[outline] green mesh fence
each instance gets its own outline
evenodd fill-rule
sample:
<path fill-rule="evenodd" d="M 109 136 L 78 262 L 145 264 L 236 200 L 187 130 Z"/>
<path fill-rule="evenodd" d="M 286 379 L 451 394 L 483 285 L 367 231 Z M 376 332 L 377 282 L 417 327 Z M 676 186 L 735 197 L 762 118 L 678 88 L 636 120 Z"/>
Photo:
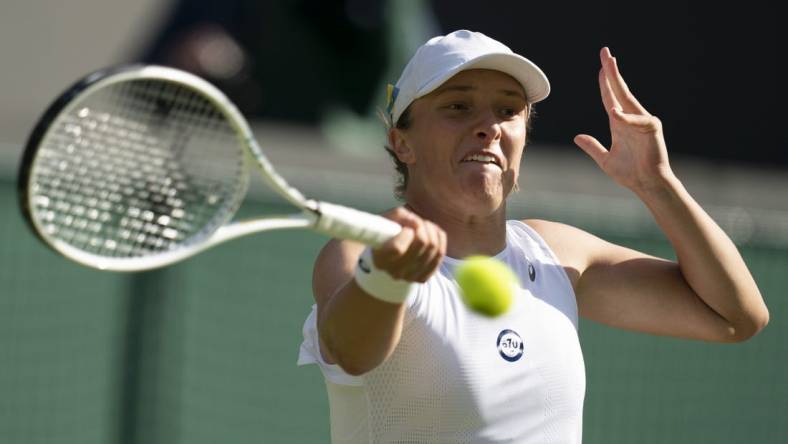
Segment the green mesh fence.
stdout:
<path fill-rule="evenodd" d="M 328 435 L 327 404 L 322 380 L 317 368 L 299 368 L 295 366 L 302 324 L 312 305 L 310 278 L 311 262 L 325 239 L 307 232 L 280 232 L 275 235 L 250 237 L 221 246 L 167 270 L 127 275 L 101 272 L 75 265 L 45 248 L 27 229 L 18 213 L 13 184 L 1 183 L 0 208 L 4 208 L 0 222 L 0 352 L 0 443 L 170 443 L 325 442 Z"/>
<path fill-rule="evenodd" d="M 0 183 L 0 284 L 0 443 L 171 443 L 328 443 L 328 410 L 322 378 L 316 367 L 299 368 L 295 365 L 302 323 L 312 303 L 310 287 L 311 263 L 325 239 L 303 231 L 254 236 L 225 244 L 164 271 L 125 275 L 96 272 L 71 263 L 44 248 L 27 230 L 18 214 L 13 184 Z M 787 322 L 788 306 L 782 296 L 787 283 L 788 250 L 744 245 L 742 251 L 753 271 L 771 311 L 771 323 L 764 332 L 749 342 L 735 345 L 719 345 L 634 334 L 584 322 L 580 329 L 588 376 L 584 426 L 586 443 L 783 443 L 788 432 Z M 673 256 L 663 239 L 610 237 L 609 233 L 596 233 L 612 241 L 665 257 Z M 245 212 L 271 211 L 270 205 L 250 204 Z"/>
<path fill-rule="evenodd" d="M 771 319 L 769 326 L 759 335 L 745 343 L 726 345 L 659 337 L 621 331 L 589 322 L 581 323 L 581 333 L 588 378 L 584 420 L 584 443 L 785 443 L 788 427 L 785 422 L 788 409 L 788 346 L 785 341 L 788 325 L 784 318 L 788 311 L 788 305 L 782 295 L 787 282 L 785 272 L 788 268 L 788 251 L 743 246 L 741 250 L 755 277 L 770 309 Z M 669 245 L 662 241 L 605 238 L 610 240 L 666 258 L 675 258 Z"/>

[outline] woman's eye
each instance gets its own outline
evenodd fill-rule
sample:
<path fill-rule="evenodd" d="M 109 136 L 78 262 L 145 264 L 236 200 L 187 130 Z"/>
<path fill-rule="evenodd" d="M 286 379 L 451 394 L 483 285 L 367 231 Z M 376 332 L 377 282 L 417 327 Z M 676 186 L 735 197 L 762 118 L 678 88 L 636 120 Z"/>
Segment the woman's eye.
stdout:
<path fill-rule="evenodd" d="M 501 110 L 501 114 L 504 116 L 509 117 L 513 117 L 517 115 L 519 113 L 513 108 L 502 108 Z"/>
<path fill-rule="evenodd" d="M 452 103 L 447 106 L 447 109 L 454 111 L 461 111 L 469 109 L 469 108 L 466 104 L 462 103 Z"/>

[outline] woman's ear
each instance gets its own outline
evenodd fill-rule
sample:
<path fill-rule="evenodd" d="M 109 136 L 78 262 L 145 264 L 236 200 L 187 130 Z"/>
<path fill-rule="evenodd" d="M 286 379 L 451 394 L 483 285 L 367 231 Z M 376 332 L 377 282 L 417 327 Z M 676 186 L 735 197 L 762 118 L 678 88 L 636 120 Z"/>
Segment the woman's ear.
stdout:
<path fill-rule="evenodd" d="M 395 128 L 390 129 L 388 134 L 389 144 L 392 150 L 400 161 L 406 164 L 413 164 L 415 161 L 415 154 L 410 146 L 404 133 L 402 130 Z"/>

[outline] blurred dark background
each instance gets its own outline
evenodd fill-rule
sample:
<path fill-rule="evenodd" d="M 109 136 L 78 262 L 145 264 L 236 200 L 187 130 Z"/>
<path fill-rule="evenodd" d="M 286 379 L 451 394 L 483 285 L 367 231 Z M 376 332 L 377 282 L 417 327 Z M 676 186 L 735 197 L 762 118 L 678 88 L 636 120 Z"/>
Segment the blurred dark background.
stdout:
<path fill-rule="evenodd" d="M 788 165 L 788 138 L 782 129 L 784 85 L 777 80 L 777 65 L 786 48 L 775 4 L 764 2 L 730 3 L 682 2 L 643 3 L 628 1 L 573 2 L 512 2 L 492 0 L 481 4 L 468 0 L 437 0 L 424 3 L 437 35 L 466 27 L 492 36 L 538 64 L 547 73 L 552 85 L 552 96 L 537 107 L 538 116 L 532 136 L 533 143 L 571 146 L 574 134 L 584 131 L 605 140 L 608 135 L 606 118 L 600 104 L 597 82 L 598 52 L 602 46 L 610 46 L 632 91 L 649 111 L 662 119 L 670 151 L 715 161 L 770 165 Z M 385 14 L 398 2 L 349 0 L 297 0 L 284 2 L 181 0 L 172 10 L 160 36 L 142 53 L 145 61 L 175 65 L 198 72 L 222 86 L 247 113 L 263 119 L 315 123 L 321 119 L 325 108 L 339 102 L 361 116 L 382 103 L 379 84 L 398 80 L 382 77 L 387 72 L 398 73 L 404 65 L 391 59 L 392 40 L 413 38 L 393 30 Z M 223 76 L 201 69 L 189 52 L 210 34 L 227 36 L 244 55 L 242 63 Z M 224 56 L 216 59 L 219 66 L 234 66 Z"/>
<path fill-rule="evenodd" d="M 323 117 L 323 108 L 330 103 L 343 103 L 358 114 L 364 114 L 379 99 L 373 95 L 388 61 L 384 16 L 385 1 L 297 0 L 283 2 L 262 2 L 250 0 L 230 0 L 219 2 L 208 0 L 178 0 L 161 33 L 142 54 L 142 61 L 176 66 L 195 72 L 211 80 L 227 92 L 247 115 L 268 120 L 280 120 L 315 123 Z M 212 72 L 213 67 L 235 66 L 223 72 Z M 215 56 L 210 57 L 212 44 L 216 47 Z M 237 52 L 240 57 L 227 56 Z"/>
<path fill-rule="evenodd" d="M 625 1 L 561 2 L 492 2 L 512 16 L 521 17 L 522 27 L 498 27 L 502 15 L 493 8 L 456 8 L 457 2 L 442 0 L 434 2 L 436 13 L 446 30 L 472 23 L 481 31 L 493 34 L 540 65 L 553 83 L 553 95 L 538 108 L 541 117 L 535 127 L 534 140 L 570 144 L 575 131 L 589 131 L 593 134 L 608 135 L 597 88 L 598 50 L 603 46 L 610 47 L 631 90 L 646 108 L 662 120 L 670 151 L 716 159 L 771 164 L 788 164 L 788 139 L 782 127 L 785 113 L 777 98 L 785 89 L 777 80 L 777 64 L 785 48 L 785 41 L 778 38 L 778 14 L 773 2 L 646 2 Z"/>

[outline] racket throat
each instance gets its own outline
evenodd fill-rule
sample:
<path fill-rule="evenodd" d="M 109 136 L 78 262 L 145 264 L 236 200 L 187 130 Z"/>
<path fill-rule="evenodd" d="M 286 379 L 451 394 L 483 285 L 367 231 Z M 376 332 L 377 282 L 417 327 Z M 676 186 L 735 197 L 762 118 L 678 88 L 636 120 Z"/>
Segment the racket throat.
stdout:
<path fill-rule="evenodd" d="M 240 221 L 219 228 L 215 234 L 202 246 L 201 250 L 209 248 L 214 245 L 230 240 L 250 234 L 265 231 L 284 229 L 290 229 L 307 228 L 312 227 L 315 223 L 316 217 L 312 217 L 307 213 L 284 216 L 276 216 L 264 219 L 255 219 Z"/>

